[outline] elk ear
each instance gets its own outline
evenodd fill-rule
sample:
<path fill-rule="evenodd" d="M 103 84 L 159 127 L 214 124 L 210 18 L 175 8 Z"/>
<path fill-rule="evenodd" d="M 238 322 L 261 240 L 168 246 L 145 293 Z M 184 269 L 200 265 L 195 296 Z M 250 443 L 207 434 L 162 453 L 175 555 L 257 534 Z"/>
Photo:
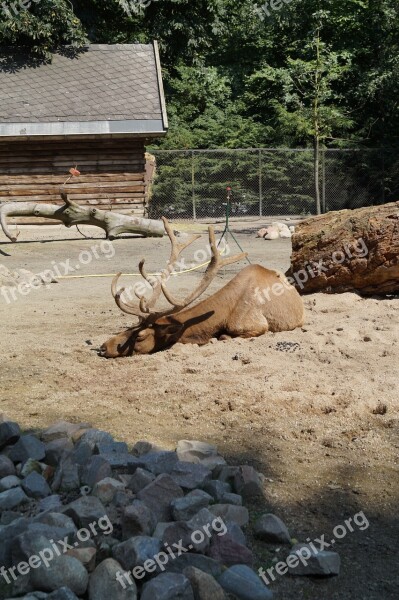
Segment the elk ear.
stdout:
<path fill-rule="evenodd" d="M 171 315 L 162 317 L 157 320 L 154 326 L 159 327 L 162 333 L 163 334 L 172 336 L 177 334 L 182 331 L 185 325 L 181 323 Z"/>
<path fill-rule="evenodd" d="M 183 330 L 184 326 L 185 325 L 176 321 L 164 327 L 164 333 L 167 335 L 175 335 L 179 333 Z"/>

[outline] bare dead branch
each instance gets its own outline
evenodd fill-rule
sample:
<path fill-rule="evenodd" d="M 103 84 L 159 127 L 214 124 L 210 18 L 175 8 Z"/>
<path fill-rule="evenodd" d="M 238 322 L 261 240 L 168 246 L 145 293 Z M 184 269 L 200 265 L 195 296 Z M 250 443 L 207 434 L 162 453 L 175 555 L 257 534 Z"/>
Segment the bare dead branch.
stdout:
<path fill-rule="evenodd" d="M 3 232 L 12 242 L 16 242 L 17 238 L 10 230 L 7 224 L 7 217 L 33 217 L 53 219 L 60 221 L 67 227 L 84 224 L 99 227 L 104 230 L 108 239 L 113 240 L 125 233 L 140 234 L 146 237 L 162 237 L 165 233 L 163 221 L 140 218 L 115 212 L 101 210 L 87 206 L 82 206 L 69 199 L 67 193 L 62 191 L 61 196 L 65 204 L 61 206 L 56 205 L 19 202 L 9 202 L 0 204 L 0 222 Z"/>

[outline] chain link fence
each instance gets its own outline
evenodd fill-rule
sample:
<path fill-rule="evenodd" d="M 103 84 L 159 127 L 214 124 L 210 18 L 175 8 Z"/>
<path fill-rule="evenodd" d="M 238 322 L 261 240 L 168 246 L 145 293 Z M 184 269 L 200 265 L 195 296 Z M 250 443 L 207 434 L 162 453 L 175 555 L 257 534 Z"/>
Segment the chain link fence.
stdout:
<path fill-rule="evenodd" d="M 223 217 L 225 213 L 226 187 L 232 187 L 232 202 L 231 213 L 233 217 L 262 217 L 284 215 L 309 215 L 316 214 L 314 175 L 314 154 L 312 149 L 225 149 L 221 150 L 153 150 L 156 160 L 156 166 L 148 212 L 151 217 L 158 218 L 162 215 L 176 219 L 210 219 Z M 399 189 L 398 165 L 391 165 L 390 172 L 386 172 L 384 152 L 380 150 L 322 150 L 320 154 L 320 196 L 322 212 L 382 203 L 395 199 L 395 186 Z"/>

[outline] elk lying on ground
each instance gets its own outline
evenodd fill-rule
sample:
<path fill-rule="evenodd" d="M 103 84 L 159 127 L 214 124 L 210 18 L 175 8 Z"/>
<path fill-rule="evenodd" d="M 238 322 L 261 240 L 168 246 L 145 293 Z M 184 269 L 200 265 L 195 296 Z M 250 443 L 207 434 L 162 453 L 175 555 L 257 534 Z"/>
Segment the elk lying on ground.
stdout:
<path fill-rule="evenodd" d="M 152 286 L 152 294 L 150 298 L 136 294 L 139 300 L 137 305 L 127 303 L 121 299 L 125 288 L 117 290 L 117 283 L 121 274 L 116 275 L 112 283 L 112 293 L 117 305 L 123 312 L 138 317 L 139 323 L 109 339 L 100 349 L 100 355 L 107 358 L 153 353 L 167 348 L 176 343 L 206 344 L 213 337 L 224 339 L 228 337 L 242 337 L 246 338 L 259 336 L 269 331 L 273 332 L 291 330 L 302 325 L 304 320 L 304 310 L 302 300 L 295 288 L 288 283 L 283 274 L 265 268 L 259 265 L 249 265 L 242 270 L 226 285 L 214 294 L 193 306 L 189 306 L 203 294 L 222 267 L 245 258 L 245 253 L 230 257 L 222 258 L 216 244 L 213 228 L 209 227 L 209 239 L 212 257 L 204 276 L 195 289 L 182 300 L 175 298 L 167 288 L 166 283 L 181 252 L 199 236 L 195 236 L 185 243 L 179 243 L 166 219 L 164 219 L 165 229 L 173 246 L 167 267 L 157 279 L 146 274 L 143 258 L 139 266 L 141 275 Z M 154 306 L 162 293 L 172 307 L 162 311 L 155 311 Z"/>

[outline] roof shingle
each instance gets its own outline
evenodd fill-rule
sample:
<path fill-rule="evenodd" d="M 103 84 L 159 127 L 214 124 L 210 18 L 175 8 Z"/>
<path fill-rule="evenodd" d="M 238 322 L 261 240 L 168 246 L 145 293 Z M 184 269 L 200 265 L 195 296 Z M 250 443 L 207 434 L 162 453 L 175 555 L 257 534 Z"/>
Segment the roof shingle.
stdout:
<path fill-rule="evenodd" d="M 128 45 L 92 45 L 82 50 L 73 58 L 60 54 L 55 54 L 51 63 L 17 68 L 9 68 L 5 59 L 0 62 L 0 124 L 13 123 L 95 122 L 100 121 L 163 121 L 162 103 L 163 99 L 162 84 L 158 80 L 157 62 L 153 45 L 130 44 Z M 13 65 L 17 64 L 14 56 Z"/>

